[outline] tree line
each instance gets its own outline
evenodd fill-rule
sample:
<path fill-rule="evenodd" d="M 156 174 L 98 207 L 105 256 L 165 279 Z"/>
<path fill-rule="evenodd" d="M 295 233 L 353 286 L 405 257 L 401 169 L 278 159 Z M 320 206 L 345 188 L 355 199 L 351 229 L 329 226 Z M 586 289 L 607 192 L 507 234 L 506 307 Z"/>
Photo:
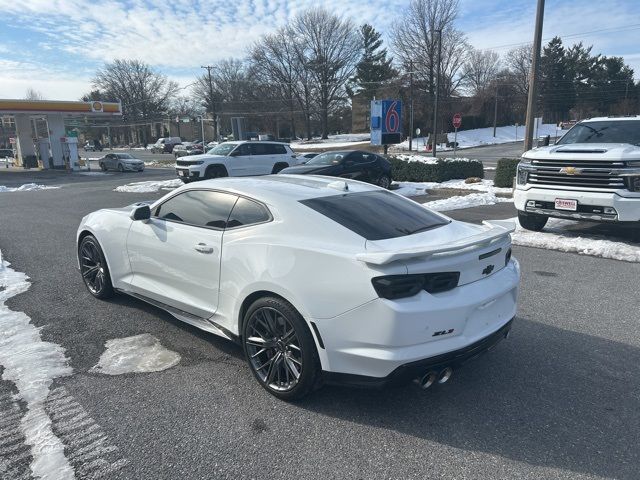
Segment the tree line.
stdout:
<path fill-rule="evenodd" d="M 406 105 L 413 99 L 415 124 L 428 130 L 432 128 L 433 99 L 437 90 L 443 120 L 458 110 L 465 115 L 464 129 L 524 121 L 531 63 L 531 45 L 517 46 L 502 56 L 493 50 L 476 50 L 456 26 L 460 0 L 411 0 L 409 8 L 393 25 L 388 47 L 384 45 L 382 34 L 369 24 L 361 25 L 321 8 L 313 8 L 301 13 L 287 24 L 255 41 L 241 58 L 228 58 L 216 62 L 195 79 L 189 93 L 165 76 L 139 60 L 116 60 L 106 64 L 96 72 L 87 99 L 122 100 L 125 123 L 184 116 L 206 115 L 223 133 L 230 131 L 230 116 L 246 117 L 255 128 L 283 137 L 311 137 L 319 133 L 325 139 L 331 131 L 350 131 L 353 106 L 358 102 L 366 107 L 372 98 L 390 97 L 404 99 Z M 608 57 L 595 53 L 582 43 L 566 47 L 557 36 L 543 47 L 538 110 L 546 122 L 554 122 L 596 115 L 637 113 L 640 105 L 640 82 L 634 82 L 633 70 L 619 57 Z M 405 114 L 405 133 L 408 120 Z"/>

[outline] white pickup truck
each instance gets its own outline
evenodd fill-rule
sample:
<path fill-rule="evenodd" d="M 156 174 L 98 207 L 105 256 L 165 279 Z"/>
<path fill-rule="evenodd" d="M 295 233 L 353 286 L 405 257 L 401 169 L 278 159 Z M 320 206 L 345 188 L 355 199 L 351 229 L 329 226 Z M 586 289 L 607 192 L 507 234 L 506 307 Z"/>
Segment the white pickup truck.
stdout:
<path fill-rule="evenodd" d="M 640 227 L 640 115 L 624 117 L 603 117 L 584 120 L 578 123 L 553 145 L 535 148 L 524 153 L 518 166 L 514 199 L 520 223 L 524 228 L 535 231 L 542 230 L 550 217 L 601 222 L 636 222 Z"/>

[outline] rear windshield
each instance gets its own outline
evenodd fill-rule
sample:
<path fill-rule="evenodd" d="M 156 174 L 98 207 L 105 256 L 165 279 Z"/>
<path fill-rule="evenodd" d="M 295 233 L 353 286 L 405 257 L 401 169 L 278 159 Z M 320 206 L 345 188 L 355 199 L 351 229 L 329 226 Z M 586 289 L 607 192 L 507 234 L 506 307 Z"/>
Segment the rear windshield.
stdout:
<path fill-rule="evenodd" d="M 578 123 L 556 143 L 560 144 L 589 143 L 625 143 L 629 144 L 640 145 L 640 120 L 621 120 L 617 121 L 602 121 Z"/>
<path fill-rule="evenodd" d="M 322 197 L 304 200 L 300 202 L 368 240 L 380 240 L 401 237 L 428 230 L 447 224 L 449 221 L 430 211 L 415 202 L 385 191 L 375 191 Z"/>

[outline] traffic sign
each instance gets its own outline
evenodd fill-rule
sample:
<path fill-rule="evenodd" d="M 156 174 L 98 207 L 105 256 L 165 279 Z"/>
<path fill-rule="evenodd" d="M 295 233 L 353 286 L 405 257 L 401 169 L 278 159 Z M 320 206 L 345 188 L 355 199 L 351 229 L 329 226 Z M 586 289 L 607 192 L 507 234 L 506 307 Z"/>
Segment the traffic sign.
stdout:
<path fill-rule="evenodd" d="M 455 113 L 457 114 L 454 114 L 452 122 L 455 129 L 461 128 L 460 127 L 462 123 L 462 115 L 459 113 Z"/>

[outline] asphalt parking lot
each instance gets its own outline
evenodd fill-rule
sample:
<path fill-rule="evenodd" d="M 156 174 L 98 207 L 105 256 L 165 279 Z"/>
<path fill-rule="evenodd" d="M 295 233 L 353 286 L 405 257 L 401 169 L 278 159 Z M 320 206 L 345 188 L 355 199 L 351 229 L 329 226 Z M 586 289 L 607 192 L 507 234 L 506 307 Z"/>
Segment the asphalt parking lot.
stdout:
<path fill-rule="evenodd" d="M 175 178 L 172 171 L 148 168 L 142 174 L 113 172 L 87 176 L 49 172 L 37 183 L 61 185 L 61 189 L 0 194 L 0 250 L 15 270 L 28 274 L 32 288 L 7 302 L 12 310 L 25 312 L 40 329 L 43 340 L 62 345 L 73 368 L 73 375 L 55 380 L 50 409 L 54 431 L 65 443 L 65 453 L 81 478 L 189 479 L 202 478 L 298 478 L 411 479 L 440 478 L 473 479 L 640 478 L 640 363 L 639 264 L 524 247 L 513 247 L 523 269 L 518 315 L 509 339 L 455 373 L 449 383 L 423 391 L 411 384 L 386 390 L 366 390 L 326 387 L 300 403 L 288 404 L 274 399 L 255 382 L 236 345 L 182 323 L 162 311 L 132 298 L 120 296 L 110 301 L 97 301 L 86 291 L 75 264 L 75 231 L 82 216 L 96 209 L 158 198 L 164 192 L 141 194 L 113 192 L 114 187 L 132 181 Z M 97 363 L 107 340 L 144 333 L 155 335 L 164 346 L 181 354 L 180 364 L 163 372 L 109 376 L 88 371 Z M 0 478 L 29 478 L 30 453 L 23 448 L 24 439 L 14 433 L 9 443 L 0 439 Z M 25 414 L 25 404 L 9 400 L 15 384 L 0 380 L 0 431 Z M 472 221 L 513 216 L 511 204 L 446 212 L 454 218 Z M 84 414 L 75 426 L 54 410 L 65 401 Z M 21 185 L 28 177 L 0 172 L 0 185 Z M 103 441 L 95 448 L 83 442 L 90 429 L 103 432 Z"/>

